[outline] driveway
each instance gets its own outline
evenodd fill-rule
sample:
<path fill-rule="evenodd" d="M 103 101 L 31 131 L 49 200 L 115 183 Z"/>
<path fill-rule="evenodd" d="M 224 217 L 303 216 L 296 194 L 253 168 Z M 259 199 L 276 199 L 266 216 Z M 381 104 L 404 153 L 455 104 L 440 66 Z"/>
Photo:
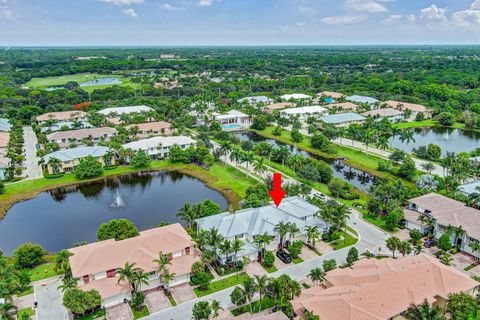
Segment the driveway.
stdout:
<path fill-rule="evenodd" d="M 171 307 L 171 305 L 168 299 L 168 297 L 164 294 L 163 289 L 160 288 L 155 290 L 149 291 L 145 293 L 145 302 L 151 314 L 152 313 L 157 312 L 167 308 Z"/>
<path fill-rule="evenodd" d="M 23 127 L 24 144 L 25 154 L 25 161 L 24 163 L 25 169 L 23 173 L 27 179 L 37 179 L 43 177 L 42 169 L 38 163 L 40 159 L 36 156 L 37 151 L 36 146 L 38 142 L 36 135 L 33 130 L 31 126 Z"/>
<path fill-rule="evenodd" d="M 263 275 L 267 274 L 267 271 L 261 266 L 259 262 L 255 261 L 248 263 L 246 267 L 245 266 L 245 271 L 248 275 L 252 277 L 255 275 Z"/>
<path fill-rule="evenodd" d="M 191 286 L 187 283 L 175 286 L 170 289 L 172 295 L 177 304 L 180 304 L 197 298 Z"/>
<path fill-rule="evenodd" d="M 110 308 L 106 309 L 107 315 L 107 319 L 112 320 L 129 320 L 133 319 L 133 316 L 130 307 L 127 303 L 123 303 Z"/>
<path fill-rule="evenodd" d="M 61 285 L 61 281 L 57 280 L 58 281 L 51 282 L 47 284 L 36 286 L 34 288 L 34 292 L 35 300 L 38 304 L 36 311 L 36 319 L 39 320 L 68 320 L 68 314 L 67 310 L 63 305 L 63 293 L 59 290 L 57 290 L 58 286 Z"/>

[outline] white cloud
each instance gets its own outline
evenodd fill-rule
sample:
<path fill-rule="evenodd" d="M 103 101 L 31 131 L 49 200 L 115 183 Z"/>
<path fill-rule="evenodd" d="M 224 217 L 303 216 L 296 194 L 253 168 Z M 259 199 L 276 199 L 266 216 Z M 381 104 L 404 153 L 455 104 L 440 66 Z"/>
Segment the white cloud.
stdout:
<path fill-rule="evenodd" d="M 382 24 L 391 25 L 389 24 L 394 24 L 401 21 L 402 19 L 402 15 L 389 15 L 391 16 L 387 18 L 382 21 Z"/>
<path fill-rule="evenodd" d="M 480 10 L 480 0 L 475 0 L 471 5 L 470 9 L 473 10 Z"/>
<path fill-rule="evenodd" d="M 127 6 L 136 4 L 140 4 L 144 3 L 145 0 L 97 0 L 97 1 L 114 4 L 114 5 Z"/>
<path fill-rule="evenodd" d="M 428 20 L 432 22 L 442 22 L 448 20 L 447 15 L 446 17 L 447 10 L 448 12 L 447 8 L 442 8 L 438 7 L 434 4 L 431 5 L 431 6 L 421 9 L 421 18 Z"/>
<path fill-rule="evenodd" d="M 213 5 L 214 0 L 199 0 L 199 3 L 198 1 L 197 6 L 205 7 Z"/>
<path fill-rule="evenodd" d="M 138 16 L 137 12 L 133 9 L 131 8 L 126 9 L 122 10 L 123 13 L 128 16 L 135 18 L 139 17 Z"/>
<path fill-rule="evenodd" d="M 13 13 L 13 12 L 8 6 L 7 0 L 0 0 L 0 18 L 13 19 L 14 14 Z"/>
<path fill-rule="evenodd" d="M 331 25 L 346 24 L 350 24 L 359 23 L 367 20 L 369 18 L 365 15 L 357 15 L 353 16 L 336 16 L 326 17 L 320 20 L 324 23 Z"/>
<path fill-rule="evenodd" d="M 407 22 L 412 23 L 414 23 L 416 20 L 416 16 L 412 14 L 411 14 L 407 16 L 406 17 Z"/>
<path fill-rule="evenodd" d="M 175 6 L 169 3 L 163 3 L 165 4 L 160 4 L 160 8 L 164 10 L 175 11 L 184 10 L 184 8 L 178 7 Z"/>
<path fill-rule="evenodd" d="M 310 15 L 316 12 L 315 11 L 313 8 L 303 6 L 299 6 L 298 9 L 299 12 L 306 15 Z"/>
<path fill-rule="evenodd" d="M 470 8 L 465 10 L 454 12 L 452 15 L 452 19 L 456 26 L 463 27 L 480 27 L 480 0 L 475 0 L 470 6 Z"/>
<path fill-rule="evenodd" d="M 379 2 L 383 2 L 385 1 L 371 0 L 347 0 L 345 3 L 345 8 L 356 11 L 370 13 L 387 12 L 388 10 L 384 5 Z"/>

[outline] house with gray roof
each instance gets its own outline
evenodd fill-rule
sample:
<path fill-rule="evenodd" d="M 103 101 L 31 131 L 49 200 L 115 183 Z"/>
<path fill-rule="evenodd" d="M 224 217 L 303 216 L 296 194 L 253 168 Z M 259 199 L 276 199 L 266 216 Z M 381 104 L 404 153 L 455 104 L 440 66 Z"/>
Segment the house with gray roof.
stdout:
<path fill-rule="evenodd" d="M 357 95 L 347 96 L 346 100 L 356 103 L 365 103 L 371 105 L 375 104 L 376 103 L 380 101 L 372 97 L 370 97 Z"/>
<path fill-rule="evenodd" d="M 363 116 L 355 113 L 349 112 L 346 113 L 336 114 L 331 114 L 320 118 L 320 120 L 326 123 L 335 125 L 337 127 L 343 127 L 348 126 L 355 123 L 362 123 L 367 118 Z"/>
<path fill-rule="evenodd" d="M 195 140 L 189 137 L 185 136 L 158 136 L 144 139 L 143 139 L 127 143 L 122 146 L 126 149 L 130 149 L 134 151 L 144 150 L 152 159 L 156 159 L 168 157 L 170 150 L 173 146 L 179 146 L 183 150 L 184 150 L 191 146 L 195 146 L 196 142 Z M 131 162 L 130 155 L 124 160 L 127 162 Z"/>
<path fill-rule="evenodd" d="M 274 238 L 270 245 L 270 249 L 275 248 L 279 241 L 279 236 L 274 227 L 281 222 L 295 224 L 301 232 L 294 237 L 304 240 L 304 230 L 306 226 L 317 226 L 320 231 L 326 230 L 326 224 L 316 216 L 319 208 L 297 196 L 285 198 L 277 208 L 273 203 L 259 208 L 250 208 L 237 211 L 234 213 L 226 212 L 219 214 L 202 218 L 195 220 L 198 230 L 208 230 L 213 228 L 217 229 L 220 235 L 229 240 L 238 239 L 242 240 L 244 244 L 243 248 L 237 255 L 237 259 L 246 256 L 251 260 L 255 260 L 261 248 L 256 245 L 254 241 L 255 236 L 266 233 Z M 219 254 L 218 258 L 222 263 L 229 262 L 233 256 L 227 256 L 227 262 L 224 255 Z"/>
<path fill-rule="evenodd" d="M 109 166 L 115 163 L 115 157 L 105 157 L 110 150 L 110 148 L 101 146 L 89 146 L 85 147 L 81 147 L 59 150 L 43 156 L 44 168 L 49 174 L 53 174 L 73 172 L 75 168 L 80 162 L 83 159 L 89 156 L 96 158 L 104 166 Z"/>
<path fill-rule="evenodd" d="M 12 126 L 9 120 L 5 118 L 0 118 L 0 131 L 5 132 L 9 132 Z"/>
<path fill-rule="evenodd" d="M 249 104 L 250 105 L 255 105 L 259 103 L 269 104 L 274 102 L 274 100 L 265 96 L 253 96 L 249 97 L 245 97 L 237 100 L 238 103 L 242 103 L 245 102 Z"/>

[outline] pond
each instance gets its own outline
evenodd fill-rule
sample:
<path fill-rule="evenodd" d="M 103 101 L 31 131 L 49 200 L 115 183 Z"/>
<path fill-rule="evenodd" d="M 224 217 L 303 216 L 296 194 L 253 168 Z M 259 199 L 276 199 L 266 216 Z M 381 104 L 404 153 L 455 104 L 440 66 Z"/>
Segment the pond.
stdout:
<path fill-rule="evenodd" d="M 92 80 L 84 82 L 79 83 L 80 88 L 81 87 L 93 86 L 102 85 L 117 85 L 122 83 L 122 82 L 119 77 L 108 77 L 104 78 L 99 78 Z M 52 91 L 60 89 L 64 89 L 64 86 L 54 86 L 44 89 L 47 91 Z"/>
<path fill-rule="evenodd" d="M 291 145 L 281 143 L 273 139 L 269 139 L 252 132 L 236 132 L 235 135 L 242 141 L 249 140 L 255 143 L 266 142 L 275 147 L 284 146 L 288 147 L 292 154 L 300 154 L 306 157 L 312 157 L 326 162 L 332 168 L 334 176 L 346 181 L 359 190 L 367 193 L 375 181 L 375 176 L 360 170 L 351 167 L 347 165 L 340 160 L 336 160 L 326 159 L 299 149 Z"/>
<path fill-rule="evenodd" d="M 479 132 L 447 128 L 413 128 L 415 142 L 406 143 L 406 141 L 402 142 L 398 136 L 390 140 L 390 146 L 400 150 L 410 152 L 415 148 L 422 146 L 425 146 L 432 143 L 440 146 L 444 155 L 448 152 L 453 152 L 457 153 L 461 152 L 472 151 L 480 145 L 480 134 Z"/>
<path fill-rule="evenodd" d="M 206 199 L 211 199 L 220 205 L 222 210 L 226 210 L 228 206 L 226 199 L 218 192 L 207 187 L 203 182 L 177 172 L 154 172 L 152 173 L 134 173 L 111 178 L 107 178 L 94 182 L 80 185 L 54 189 L 49 191 L 40 193 L 37 197 L 15 204 L 0 223 L 0 249 L 6 254 L 10 254 L 16 247 L 25 242 L 38 243 L 45 249 L 52 252 L 71 247 L 75 243 L 83 241 L 92 242 L 96 241 L 96 231 L 100 225 L 113 219 L 125 218 L 132 221 L 140 231 L 155 227 L 161 222 L 165 221 L 170 223 L 179 222 L 183 224 L 176 216 L 176 212 L 187 202 L 194 204 Z"/>

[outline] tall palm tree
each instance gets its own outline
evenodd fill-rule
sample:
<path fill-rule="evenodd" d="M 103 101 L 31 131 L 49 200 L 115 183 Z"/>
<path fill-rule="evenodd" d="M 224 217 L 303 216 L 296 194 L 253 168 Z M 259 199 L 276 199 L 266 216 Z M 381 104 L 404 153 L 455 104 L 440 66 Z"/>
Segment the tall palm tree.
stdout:
<path fill-rule="evenodd" d="M 168 269 L 164 269 L 164 270 L 159 276 L 159 278 L 163 286 L 167 293 L 170 293 L 170 282 L 175 279 L 176 275 L 175 273 L 170 273 Z"/>
<path fill-rule="evenodd" d="M 291 241 L 295 234 L 299 232 L 300 230 L 295 223 L 287 223 L 289 227 L 288 228 L 288 240 Z"/>
<path fill-rule="evenodd" d="M 47 162 L 48 165 L 52 168 L 54 173 L 58 173 L 60 170 L 61 166 L 61 162 L 58 158 L 54 157 L 50 157 Z"/>
<path fill-rule="evenodd" d="M 401 132 L 400 136 L 400 140 L 403 144 L 405 141 L 407 146 L 410 142 L 415 142 L 414 133 L 412 130 L 405 130 Z"/>
<path fill-rule="evenodd" d="M 64 292 L 69 289 L 76 288 L 78 283 L 78 279 L 77 278 L 69 277 L 64 277 L 61 285 L 56 288 L 59 289 L 63 292 Z"/>
<path fill-rule="evenodd" d="M 249 165 L 254 163 L 255 158 L 255 154 L 252 152 L 246 152 L 244 153 L 243 154 L 243 161 L 245 162 L 247 170 L 249 170 Z"/>
<path fill-rule="evenodd" d="M 218 317 L 219 313 L 220 310 L 224 310 L 221 306 L 219 301 L 213 299 L 210 306 L 213 312 L 212 316 L 214 319 Z"/>
<path fill-rule="evenodd" d="M 476 260 L 478 261 L 479 259 L 476 253 L 480 252 L 480 242 L 478 241 L 474 241 L 470 243 L 469 246 L 471 248 L 472 252 L 474 255 Z"/>
<path fill-rule="evenodd" d="M 314 248 L 316 242 L 320 237 L 320 233 L 317 226 L 307 226 L 306 225 L 305 230 L 307 234 L 307 243 L 311 244 Z"/>
<path fill-rule="evenodd" d="M 224 239 L 224 240 L 221 244 L 220 242 L 219 249 L 221 254 L 225 255 L 225 263 L 227 263 L 228 256 L 232 251 L 232 244 L 228 239 Z"/>
<path fill-rule="evenodd" d="M 261 305 L 262 299 L 264 294 L 266 293 L 268 281 L 269 281 L 268 277 L 265 275 L 255 275 L 254 278 L 254 283 L 255 289 L 259 294 L 259 305 Z"/>
<path fill-rule="evenodd" d="M 14 318 L 13 314 L 15 313 L 18 308 L 12 303 L 10 302 L 6 302 L 1 304 L 0 305 L 0 319 L 4 320 L 8 320 L 12 319 L 13 320 Z"/>
<path fill-rule="evenodd" d="M 368 151 L 368 147 L 370 143 L 374 140 L 374 135 L 375 137 L 376 131 L 373 129 L 369 129 L 365 131 L 364 131 L 362 139 L 365 144 L 366 148 L 366 151 Z"/>
<path fill-rule="evenodd" d="M 387 137 L 383 136 L 381 136 L 378 140 L 376 144 L 374 145 L 380 149 L 384 150 L 388 148 L 388 141 Z"/>
<path fill-rule="evenodd" d="M 308 275 L 314 284 L 315 285 L 316 285 L 318 281 L 322 281 L 325 280 L 325 272 L 319 267 L 315 267 L 317 268 L 312 269 Z"/>
<path fill-rule="evenodd" d="M 176 215 L 178 217 L 182 219 L 188 223 L 188 228 L 192 229 L 194 221 L 198 218 L 197 213 L 197 212 L 190 203 L 186 202 L 178 211 Z"/>
<path fill-rule="evenodd" d="M 218 246 L 223 240 L 223 236 L 221 235 L 220 234 L 216 228 L 212 227 L 210 230 L 209 228 L 208 244 L 213 250 L 216 255 L 218 247 Z"/>
<path fill-rule="evenodd" d="M 337 134 L 340 141 L 340 146 L 342 143 L 342 139 L 346 137 L 347 135 L 347 129 L 344 127 L 337 129 Z"/>
<path fill-rule="evenodd" d="M 303 156 L 299 154 L 294 154 L 296 155 L 293 155 L 287 159 L 287 164 L 291 167 L 294 172 L 304 163 L 304 158 Z"/>
<path fill-rule="evenodd" d="M 67 250 L 63 249 L 56 254 L 54 259 L 55 267 L 56 270 L 61 272 L 65 274 L 70 272 L 70 269 L 69 258 L 71 255 Z"/>
<path fill-rule="evenodd" d="M 242 240 L 235 238 L 231 243 L 231 252 L 233 253 L 234 257 L 234 262 L 236 265 L 237 261 L 237 255 L 239 251 L 243 248 L 244 244 Z"/>
<path fill-rule="evenodd" d="M 281 161 L 282 167 L 284 166 L 285 162 L 285 161 L 288 157 L 290 153 L 289 149 L 285 146 L 280 146 L 275 152 L 276 157 Z"/>
<path fill-rule="evenodd" d="M 230 151 L 230 157 L 229 155 L 230 160 L 236 164 L 238 164 L 243 158 L 243 152 L 237 148 L 235 148 Z"/>
<path fill-rule="evenodd" d="M 133 275 L 141 270 L 141 269 L 137 267 L 135 267 L 136 263 L 130 263 L 126 261 L 123 268 L 117 268 L 117 272 L 118 278 L 117 283 L 119 283 L 122 281 L 126 282 L 129 287 L 133 289 L 135 289 L 132 287 L 135 275 Z"/>
<path fill-rule="evenodd" d="M 284 244 L 284 240 L 283 242 L 285 236 L 289 231 L 289 225 L 286 223 L 282 221 L 281 221 L 274 227 L 274 231 L 278 233 L 280 237 L 280 248 L 283 248 Z"/>
<path fill-rule="evenodd" d="M 271 243 L 272 237 L 266 232 L 262 233 L 264 234 L 255 235 L 254 238 L 254 242 L 259 246 L 257 247 L 261 248 L 261 260 L 263 260 L 265 254 L 266 246 Z"/>
<path fill-rule="evenodd" d="M 149 275 L 142 270 L 141 269 L 136 272 L 133 275 L 132 279 L 134 287 L 137 293 L 141 291 L 141 285 L 143 284 L 148 285 L 149 283 Z"/>
<path fill-rule="evenodd" d="M 253 164 L 254 171 L 259 172 L 257 173 L 261 174 L 266 171 L 266 167 L 264 163 L 264 158 L 256 158 Z"/>
<path fill-rule="evenodd" d="M 256 289 L 255 283 L 252 279 L 251 277 L 246 277 L 243 282 L 242 285 L 242 293 L 245 297 L 248 302 L 250 309 L 250 313 L 252 313 L 253 315 L 252 308 L 252 300 L 257 290 Z"/>
<path fill-rule="evenodd" d="M 442 310 L 437 306 L 432 308 L 426 299 L 421 305 L 417 306 L 412 306 L 407 310 L 405 314 L 405 318 L 409 320 L 443 320 L 447 319 L 442 315 Z"/>
<path fill-rule="evenodd" d="M 164 252 L 160 251 L 159 254 L 159 258 L 154 260 L 152 261 L 156 263 L 157 263 L 158 267 L 157 270 L 158 274 L 159 274 L 163 273 L 166 268 L 167 265 L 171 265 L 172 263 L 170 260 L 168 255 L 162 253 Z"/>

